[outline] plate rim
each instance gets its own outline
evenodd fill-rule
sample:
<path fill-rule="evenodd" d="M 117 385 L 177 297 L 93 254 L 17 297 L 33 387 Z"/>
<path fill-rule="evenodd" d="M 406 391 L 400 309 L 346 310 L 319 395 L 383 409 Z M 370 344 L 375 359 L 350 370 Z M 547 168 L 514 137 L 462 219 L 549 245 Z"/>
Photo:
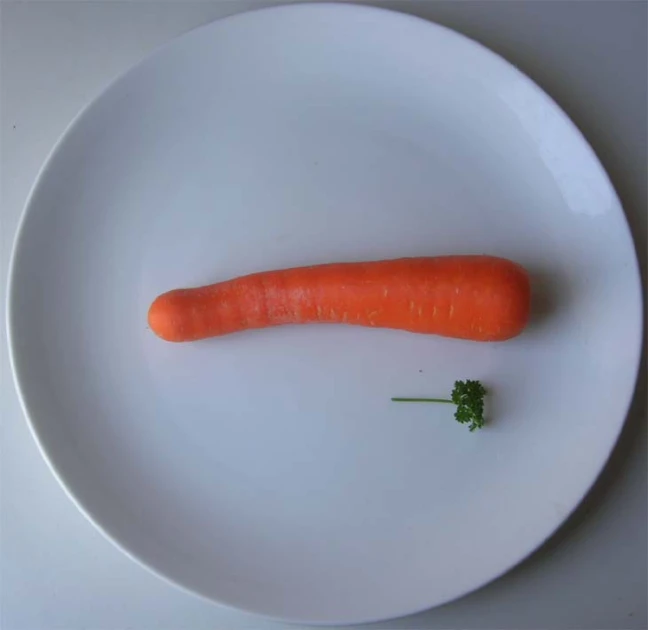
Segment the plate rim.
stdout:
<path fill-rule="evenodd" d="M 623 204 L 607 171 L 591 145 L 578 126 L 558 103 L 533 79 L 507 59 L 479 41 L 459 31 L 431 20 L 397 10 L 368 5 L 324 1 L 283 5 L 249 9 L 209 21 L 172 38 L 147 53 L 135 63 L 113 78 L 81 107 L 65 127 L 43 160 L 26 198 L 16 227 L 10 253 L 7 276 L 5 308 L 7 351 L 12 378 L 22 413 L 41 456 L 63 491 L 85 518 L 113 545 L 134 562 L 163 581 L 198 599 L 221 606 L 232 611 L 247 613 L 275 621 L 326 627 L 380 622 L 420 613 L 458 600 L 489 585 L 518 566 L 542 548 L 570 518 L 590 492 L 607 465 L 625 426 L 630 409 L 635 399 L 645 335 L 645 327 L 642 315 L 644 308 L 641 274 L 635 241 Z M 637 324 L 637 342 L 628 399 L 622 406 L 617 431 L 600 466 L 575 503 L 559 517 L 547 534 L 501 571 L 476 585 L 451 597 L 415 610 L 404 610 L 385 616 L 346 620 L 324 621 L 294 616 L 279 616 L 226 602 L 188 586 L 155 568 L 113 534 L 93 515 L 93 511 L 77 498 L 45 447 L 36 422 L 29 411 L 28 394 L 19 374 L 13 329 L 17 314 L 14 307 L 15 277 L 18 252 L 25 233 L 25 225 L 35 197 L 50 169 L 73 131 L 80 123 L 107 94 L 118 88 L 119 84 L 136 71 L 182 41 L 218 24 L 246 19 L 251 15 L 270 13 L 310 13 L 324 9 L 341 13 L 381 14 L 387 19 L 426 25 L 430 31 L 444 32 L 483 55 L 492 59 L 532 87 L 534 94 L 546 100 L 554 111 L 566 122 L 570 132 L 576 136 L 600 168 L 601 177 L 605 178 L 621 217 L 621 224 L 628 241 L 632 263 L 627 272 L 633 275 L 637 299 L 638 312 L 634 314 Z"/>

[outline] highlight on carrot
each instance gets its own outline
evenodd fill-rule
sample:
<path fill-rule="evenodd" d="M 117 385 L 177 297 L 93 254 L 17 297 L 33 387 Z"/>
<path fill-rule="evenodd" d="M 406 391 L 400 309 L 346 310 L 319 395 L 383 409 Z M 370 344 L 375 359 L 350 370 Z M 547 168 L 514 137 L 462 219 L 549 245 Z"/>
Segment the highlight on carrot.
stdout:
<path fill-rule="evenodd" d="M 506 259 L 482 255 L 424 257 L 354 263 L 336 263 L 261 272 L 202 287 L 172 290 L 157 297 L 148 311 L 148 323 L 153 332 L 162 339 L 175 342 L 192 341 L 242 331 L 286 324 L 335 323 L 393 329 L 479 341 L 502 341 L 518 336 L 527 325 L 530 312 L 530 279 L 523 266 Z"/>
<path fill-rule="evenodd" d="M 455 418 L 460 424 L 468 424 L 470 433 L 485 425 L 484 412 L 484 398 L 487 393 L 487 391 L 480 381 L 472 380 L 467 380 L 465 381 L 456 381 L 450 399 L 442 398 L 412 398 L 394 397 L 390 400 L 394 402 L 428 403 L 447 403 L 456 405 Z"/>

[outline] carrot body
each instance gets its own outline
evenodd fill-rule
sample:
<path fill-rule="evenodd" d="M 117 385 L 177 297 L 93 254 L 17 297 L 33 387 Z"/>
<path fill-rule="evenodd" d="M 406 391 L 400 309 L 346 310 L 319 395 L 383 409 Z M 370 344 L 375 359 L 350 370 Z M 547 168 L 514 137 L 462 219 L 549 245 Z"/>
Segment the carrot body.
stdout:
<path fill-rule="evenodd" d="M 518 335 L 527 324 L 530 308 L 530 282 L 526 271 L 517 264 L 505 259 L 487 256 L 448 256 L 431 258 L 408 258 L 372 262 L 327 264 L 258 273 L 199 288 L 173 290 L 157 297 L 149 309 L 148 323 L 155 334 L 168 341 L 189 341 L 251 329 L 287 324 L 336 323 L 399 329 L 415 332 L 481 341 L 502 341 Z"/>

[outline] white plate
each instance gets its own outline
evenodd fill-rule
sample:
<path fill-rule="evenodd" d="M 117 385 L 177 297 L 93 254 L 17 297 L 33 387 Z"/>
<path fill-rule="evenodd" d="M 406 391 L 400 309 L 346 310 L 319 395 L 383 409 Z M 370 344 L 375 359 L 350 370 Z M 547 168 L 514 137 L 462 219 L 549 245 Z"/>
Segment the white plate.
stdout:
<path fill-rule="evenodd" d="M 633 389 L 640 348 L 641 298 L 633 245 L 616 193 L 587 143 L 561 110 L 537 86 L 499 57 L 452 31 L 403 15 L 352 6 L 320 5 L 267 10 L 223 20 L 181 37 L 118 80 L 71 125 L 45 165 L 29 201 L 14 251 L 8 318 L 12 361 L 26 415 L 51 468 L 85 514 L 125 552 L 173 582 L 217 601 L 278 618 L 325 623 L 376 620 L 418 611 L 467 593 L 506 571 L 537 547 L 577 505 L 605 463 L 620 430 Z M 532 270 L 536 297 L 534 321 L 526 333 L 511 342 L 488 345 L 387 331 L 335 326 L 287 327 L 183 345 L 160 342 L 146 327 L 146 310 L 156 294 L 172 288 L 207 283 L 257 270 L 319 262 L 472 252 L 509 256 Z M 391 395 L 445 395 L 456 378 L 481 378 L 491 390 L 491 425 L 473 435 L 454 421 L 449 407 L 390 403 Z"/>

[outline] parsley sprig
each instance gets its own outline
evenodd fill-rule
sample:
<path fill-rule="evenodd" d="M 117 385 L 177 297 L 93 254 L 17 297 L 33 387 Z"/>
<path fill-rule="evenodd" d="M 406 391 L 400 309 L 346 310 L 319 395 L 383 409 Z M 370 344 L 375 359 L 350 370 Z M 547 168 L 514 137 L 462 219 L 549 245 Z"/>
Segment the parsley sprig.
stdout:
<path fill-rule="evenodd" d="M 456 381 L 450 399 L 438 398 L 409 398 L 395 397 L 390 400 L 397 402 L 445 403 L 456 404 L 455 419 L 462 424 L 469 424 L 468 428 L 472 432 L 477 429 L 483 427 L 485 423 L 484 414 L 484 398 L 487 393 L 487 391 L 480 381 L 473 380 L 467 380 L 463 381 Z"/>

